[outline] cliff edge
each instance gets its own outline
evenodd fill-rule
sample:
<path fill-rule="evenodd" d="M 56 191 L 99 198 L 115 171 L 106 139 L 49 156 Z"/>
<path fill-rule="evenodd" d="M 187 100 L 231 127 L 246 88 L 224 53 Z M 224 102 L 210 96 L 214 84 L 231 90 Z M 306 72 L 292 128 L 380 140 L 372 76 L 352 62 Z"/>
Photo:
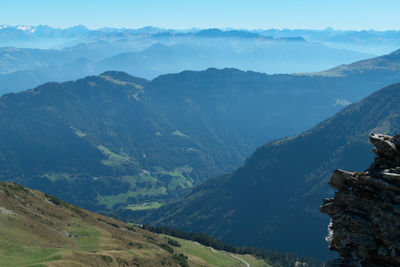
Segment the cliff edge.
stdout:
<path fill-rule="evenodd" d="M 321 211 L 331 216 L 331 222 L 329 226 L 329 234 L 327 238 L 330 249 L 339 252 L 341 258 L 331 262 L 328 266 L 400 266 L 400 135 L 391 136 L 379 134 L 370 134 L 370 141 L 377 148 L 371 149 L 376 155 L 374 162 L 367 170 L 360 173 L 340 170 L 334 172 L 329 183 L 336 191 L 334 198 L 324 199 Z"/>

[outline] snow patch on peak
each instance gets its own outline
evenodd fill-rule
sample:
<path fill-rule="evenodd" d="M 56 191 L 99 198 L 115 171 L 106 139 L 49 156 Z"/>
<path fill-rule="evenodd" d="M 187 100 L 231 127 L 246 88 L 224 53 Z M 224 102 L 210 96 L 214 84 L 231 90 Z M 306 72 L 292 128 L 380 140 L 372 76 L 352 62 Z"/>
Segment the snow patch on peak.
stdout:
<path fill-rule="evenodd" d="M 26 31 L 28 31 L 32 29 L 32 26 L 24 26 L 23 25 L 15 27 L 19 30 Z"/>

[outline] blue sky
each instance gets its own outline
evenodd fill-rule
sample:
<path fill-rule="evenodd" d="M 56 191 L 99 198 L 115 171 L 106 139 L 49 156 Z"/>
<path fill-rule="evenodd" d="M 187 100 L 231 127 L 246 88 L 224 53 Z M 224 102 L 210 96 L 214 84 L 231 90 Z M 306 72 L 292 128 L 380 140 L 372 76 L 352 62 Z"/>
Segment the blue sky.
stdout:
<path fill-rule="evenodd" d="M 246 28 L 250 29 L 273 28 L 303 28 L 322 29 L 329 26 L 338 29 L 375 29 L 380 30 L 393 29 L 400 30 L 400 0 L 394 0 L 255 0 L 145 0 L 67 0 L 0 0 L 0 24 L 21 25 L 32 25 L 45 24 L 55 27 L 68 27 L 73 25 L 82 24 L 90 28 L 115 27 L 137 28 L 150 25 L 159 27 L 183 29 L 195 27 L 202 28 L 210 28 L 214 27 L 223 28 Z"/>

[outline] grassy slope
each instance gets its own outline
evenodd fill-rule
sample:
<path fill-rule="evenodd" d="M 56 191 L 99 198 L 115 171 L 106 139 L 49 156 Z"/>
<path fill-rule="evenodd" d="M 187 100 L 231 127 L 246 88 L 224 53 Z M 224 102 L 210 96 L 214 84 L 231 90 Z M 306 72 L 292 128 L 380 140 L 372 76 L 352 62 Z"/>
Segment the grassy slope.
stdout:
<path fill-rule="evenodd" d="M 234 255 L 244 260 L 250 264 L 250 266 L 254 267 L 269 266 L 268 264 L 261 260 L 256 259 L 253 255 L 241 255 L 229 253 L 224 251 L 214 250 L 209 247 L 204 246 L 196 242 L 191 241 L 168 236 L 165 236 L 171 239 L 178 241 L 182 247 L 175 249 L 178 251 L 186 255 L 192 255 L 188 257 L 194 262 L 198 262 L 200 264 L 210 263 L 215 266 L 227 267 L 230 266 L 245 266 L 240 262 L 230 255 Z"/>
<path fill-rule="evenodd" d="M 173 248 L 167 245 L 167 240 L 162 236 L 123 223 L 113 219 L 89 212 L 46 195 L 38 191 L 30 190 L 18 185 L 10 183 L 0 183 L 0 266 L 138 266 L 179 266 L 178 262 L 173 259 L 173 255 L 182 253 L 188 257 L 189 266 L 245 266 L 241 263 L 224 252 L 216 253 L 205 247 L 190 241 L 179 240 L 183 247 L 176 248 L 169 253 L 165 247 Z M 252 256 L 239 255 L 249 262 L 258 262 Z M 268 266 L 266 265 L 255 265 L 250 266 Z"/>

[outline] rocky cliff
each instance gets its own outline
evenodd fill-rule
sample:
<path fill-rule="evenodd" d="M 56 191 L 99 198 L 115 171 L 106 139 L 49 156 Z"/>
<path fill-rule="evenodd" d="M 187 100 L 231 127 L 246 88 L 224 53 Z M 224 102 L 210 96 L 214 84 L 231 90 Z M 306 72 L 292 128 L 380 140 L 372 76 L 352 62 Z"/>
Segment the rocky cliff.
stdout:
<path fill-rule="evenodd" d="M 360 173 L 347 171 L 337 170 L 333 173 L 329 184 L 337 191 L 334 197 L 329 199 L 324 199 L 321 211 L 331 216 L 331 222 L 329 226 L 329 234 L 327 238 L 331 250 L 339 251 L 341 257 L 330 264 L 334 266 L 400 266 L 400 135 L 391 136 L 378 134 L 371 134 L 370 141 L 376 147 L 372 150 L 376 155 L 374 162 L 366 171 Z"/>

